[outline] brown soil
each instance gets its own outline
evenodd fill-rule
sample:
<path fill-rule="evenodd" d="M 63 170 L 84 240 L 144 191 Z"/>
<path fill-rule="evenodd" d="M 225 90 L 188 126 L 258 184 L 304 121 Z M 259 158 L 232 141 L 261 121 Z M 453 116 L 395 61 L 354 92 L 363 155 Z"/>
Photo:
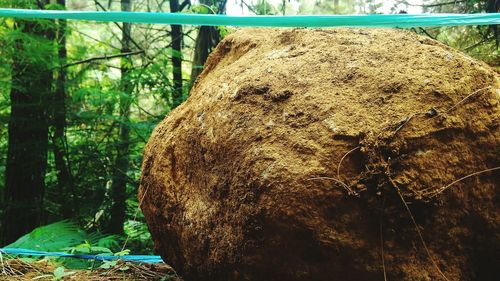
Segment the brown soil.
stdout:
<path fill-rule="evenodd" d="M 147 219 L 158 253 L 188 280 L 384 280 L 384 271 L 388 280 L 444 280 L 478 280 L 499 280 L 500 223 L 498 170 L 480 173 L 443 188 L 454 181 L 472 173 L 500 166 L 500 104 L 500 78 L 490 67 L 442 44 L 403 30 L 371 29 L 244 29 L 226 37 L 211 55 L 188 100 L 170 114 L 155 130 L 145 150 L 139 198 L 144 198 L 142 209 Z M 404 202 L 413 213 L 414 224 Z"/>

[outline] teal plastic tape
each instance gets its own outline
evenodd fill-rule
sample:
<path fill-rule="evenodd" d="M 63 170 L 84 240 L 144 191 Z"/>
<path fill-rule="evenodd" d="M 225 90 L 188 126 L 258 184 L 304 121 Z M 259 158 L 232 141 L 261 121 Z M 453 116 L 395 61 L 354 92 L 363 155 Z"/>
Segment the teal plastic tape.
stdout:
<path fill-rule="evenodd" d="M 65 19 L 110 22 L 122 22 L 152 24 L 170 24 L 216 26 L 249 26 L 272 27 L 395 27 L 405 28 L 414 27 L 449 26 L 474 25 L 500 25 L 500 13 L 462 14 L 420 14 L 416 15 L 406 14 L 374 15 L 335 15 L 295 16 L 238 16 L 195 14 L 169 13 L 125 12 L 108 12 L 74 11 L 34 10 L 12 9 L 0 9 L 0 17 L 10 17 L 28 19 Z"/>
<path fill-rule="evenodd" d="M 0 254 L 19 255 L 25 256 L 40 257 L 72 258 L 94 260 L 106 261 L 115 260 L 121 260 L 133 262 L 146 263 L 163 263 L 163 262 L 160 256 L 142 255 L 127 255 L 123 256 L 105 255 L 76 254 L 72 254 L 60 252 L 52 252 L 38 251 L 29 249 L 7 248 L 0 248 Z"/>

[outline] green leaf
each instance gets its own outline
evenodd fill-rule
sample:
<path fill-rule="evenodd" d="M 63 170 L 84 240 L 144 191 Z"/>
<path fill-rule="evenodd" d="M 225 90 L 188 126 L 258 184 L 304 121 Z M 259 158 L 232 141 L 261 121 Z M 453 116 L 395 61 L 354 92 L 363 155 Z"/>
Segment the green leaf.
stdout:
<path fill-rule="evenodd" d="M 54 277 L 55 280 L 59 280 L 64 277 L 65 272 L 65 268 L 62 266 L 60 266 L 55 269 L 53 273 Z"/>
<path fill-rule="evenodd" d="M 202 14 L 212 14 L 212 12 L 209 8 L 208 6 L 204 5 L 193 5 L 191 6 L 191 10 L 193 13 Z"/>
<path fill-rule="evenodd" d="M 111 250 L 105 247 L 93 246 L 91 247 L 90 248 L 91 252 L 94 253 L 110 253 L 111 255 L 112 251 Z"/>
<path fill-rule="evenodd" d="M 67 247 L 73 247 L 80 244 L 85 241 L 86 233 L 79 229 L 79 228 L 75 223 L 67 221 L 62 221 L 40 227 L 21 237 L 14 242 L 6 246 L 10 248 L 20 248 L 44 251 L 60 251 Z"/>
<path fill-rule="evenodd" d="M 63 251 L 71 253 L 89 254 L 92 253 L 103 253 L 112 254 L 111 248 L 118 248 L 118 237 L 113 235 L 105 236 L 97 232 L 87 233 L 79 228 L 75 223 L 67 221 L 61 221 L 52 224 L 40 227 L 25 235 L 6 247 L 15 248 L 22 248 L 42 251 L 55 252 Z M 58 261 L 70 268 L 87 268 L 89 265 L 89 261 L 69 258 L 59 258 Z"/>
<path fill-rule="evenodd" d="M 112 261 L 106 261 L 99 267 L 105 269 L 109 269 L 117 265 L 118 261 L 114 260 Z"/>
<path fill-rule="evenodd" d="M 130 254 L 130 250 L 126 249 L 124 250 L 123 250 L 114 254 L 116 256 L 124 256 Z"/>

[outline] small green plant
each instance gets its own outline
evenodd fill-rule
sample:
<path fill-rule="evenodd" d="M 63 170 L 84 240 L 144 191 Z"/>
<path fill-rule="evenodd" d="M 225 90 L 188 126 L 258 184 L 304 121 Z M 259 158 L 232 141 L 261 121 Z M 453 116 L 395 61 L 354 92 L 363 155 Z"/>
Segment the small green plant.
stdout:
<path fill-rule="evenodd" d="M 116 260 L 112 260 L 110 261 L 104 261 L 99 267 L 99 268 L 108 269 L 115 267 L 118 263 L 118 261 Z"/>
<path fill-rule="evenodd" d="M 97 246 L 93 246 L 89 241 L 85 241 L 85 242 L 81 244 L 74 247 L 67 247 L 63 249 L 63 250 L 67 251 L 72 254 L 112 254 L 112 252 L 109 248 L 105 247 Z"/>
<path fill-rule="evenodd" d="M 116 256 L 121 256 L 119 257 L 125 256 L 130 254 L 130 250 L 128 249 L 124 249 L 122 250 L 113 254 Z"/>
<path fill-rule="evenodd" d="M 35 277 L 31 280 L 45 279 L 44 280 L 47 278 L 53 278 L 50 280 L 54 281 L 57 281 L 64 280 L 64 277 L 69 276 L 75 274 L 75 272 L 68 272 L 63 266 L 59 266 L 54 270 L 52 274 L 46 274 Z"/>
<path fill-rule="evenodd" d="M 76 273 L 74 272 L 67 272 L 63 266 L 60 266 L 56 268 L 53 273 L 53 276 L 52 280 L 55 281 L 63 280 L 64 278 L 65 277 Z"/>

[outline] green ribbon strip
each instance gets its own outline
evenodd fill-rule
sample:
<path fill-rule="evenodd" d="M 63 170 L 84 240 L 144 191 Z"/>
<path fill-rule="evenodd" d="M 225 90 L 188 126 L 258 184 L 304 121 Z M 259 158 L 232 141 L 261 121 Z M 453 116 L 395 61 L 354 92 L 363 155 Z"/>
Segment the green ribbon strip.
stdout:
<path fill-rule="evenodd" d="M 360 15 L 323 15 L 307 16 L 303 15 L 297 16 L 236 16 L 201 14 L 165 13 L 131 12 L 103 12 L 81 11 L 37 10 L 11 9 L 0 9 L 0 17 L 8 17 L 28 19 L 65 19 L 107 22 L 122 22 L 152 24 L 170 24 L 216 26 L 249 26 L 272 27 L 338 27 L 342 26 L 349 27 L 397 27 L 404 28 L 415 27 L 448 26 L 479 25 L 500 25 L 500 13 L 462 14 L 418 14 Z"/>

